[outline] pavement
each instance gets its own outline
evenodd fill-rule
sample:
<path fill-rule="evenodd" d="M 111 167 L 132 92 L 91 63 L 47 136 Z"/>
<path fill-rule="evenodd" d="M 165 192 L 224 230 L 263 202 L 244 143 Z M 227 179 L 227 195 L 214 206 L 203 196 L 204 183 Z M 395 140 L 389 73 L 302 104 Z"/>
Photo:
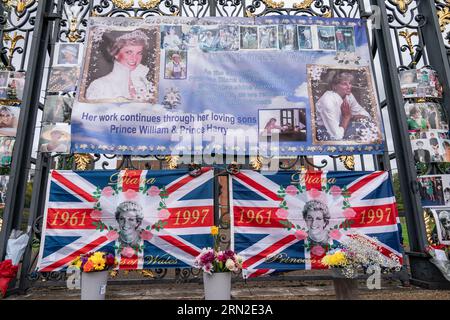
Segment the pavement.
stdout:
<path fill-rule="evenodd" d="M 266 281 L 232 282 L 232 300 L 332 300 L 336 299 L 333 282 L 328 280 L 314 281 Z M 106 300 L 204 300 L 203 283 L 186 283 L 178 284 L 174 283 L 156 284 L 124 285 L 107 285 Z M 358 299 L 363 300 L 450 300 L 450 290 L 427 290 L 415 286 L 405 287 L 401 286 L 400 281 L 382 280 L 381 289 L 368 290 L 364 280 L 359 282 L 358 291 Z M 65 287 L 33 287 L 23 295 L 12 295 L 5 298 L 7 300 L 80 300 L 80 290 L 70 290 Z"/>

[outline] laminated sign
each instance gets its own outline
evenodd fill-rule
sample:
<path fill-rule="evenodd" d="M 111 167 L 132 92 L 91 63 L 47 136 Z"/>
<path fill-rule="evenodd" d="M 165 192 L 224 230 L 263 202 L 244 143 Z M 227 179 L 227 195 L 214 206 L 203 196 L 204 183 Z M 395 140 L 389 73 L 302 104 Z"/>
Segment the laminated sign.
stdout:
<path fill-rule="evenodd" d="M 357 19 L 279 16 L 250 18 L 212 18 L 150 17 L 143 19 L 133 19 L 121 17 L 94 17 L 89 20 L 81 73 L 72 115 L 72 151 L 123 154 L 200 154 L 204 153 L 252 155 L 269 153 L 283 155 L 322 154 L 382 153 L 384 137 L 379 105 L 374 84 L 365 21 Z"/>

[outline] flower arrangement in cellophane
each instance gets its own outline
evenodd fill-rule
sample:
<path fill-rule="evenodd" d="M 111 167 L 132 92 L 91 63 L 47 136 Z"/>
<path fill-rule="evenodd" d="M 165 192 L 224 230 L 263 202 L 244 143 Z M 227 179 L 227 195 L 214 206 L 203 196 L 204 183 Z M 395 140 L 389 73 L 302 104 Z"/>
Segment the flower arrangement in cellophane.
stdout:
<path fill-rule="evenodd" d="M 214 272 L 240 272 L 242 269 L 242 263 L 243 259 L 232 250 L 225 250 L 221 251 L 219 250 L 218 235 L 219 231 L 218 227 L 214 226 L 211 229 L 211 233 L 214 238 L 214 248 L 204 248 L 200 254 L 195 258 L 195 267 L 201 269 L 205 272 L 211 274 Z"/>
<path fill-rule="evenodd" d="M 92 252 L 82 255 L 81 255 L 72 262 L 71 265 L 76 267 L 80 269 L 80 271 L 85 272 L 96 272 L 110 270 L 114 269 L 117 265 L 117 261 L 114 255 L 106 252 L 97 251 L 99 252 Z"/>
<path fill-rule="evenodd" d="M 364 270 L 364 271 L 373 266 L 380 268 L 381 272 L 398 271 L 401 269 L 401 262 L 398 256 L 391 254 L 388 256 L 382 254 L 381 248 L 373 238 L 356 234 L 352 234 L 341 241 L 340 248 L 329 251 L 321 260 L 322 264 L 331 268 L 340 268 L 345 277 L 352 278 L 356 276 L 359 268 Z"/>

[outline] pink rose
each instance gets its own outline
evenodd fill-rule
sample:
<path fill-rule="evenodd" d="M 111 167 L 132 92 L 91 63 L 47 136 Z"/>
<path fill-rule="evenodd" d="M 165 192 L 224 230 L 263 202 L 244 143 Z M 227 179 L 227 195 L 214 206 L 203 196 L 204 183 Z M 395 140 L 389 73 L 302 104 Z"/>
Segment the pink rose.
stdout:
<path fill-rule="evenodd" d="M 351 219 L 355 217 L 356 216 L 356 212 L 351 208 L 346 208 L 343 212 L 344 217 L 347 219 Z"/>
<path fill-rule="evenodd" d="M 105 197 L 109 197 L 113 195 L 114 191 L 114 189 L 112 187 L 108 186 L 104 188 L 103 187 L 101 194 L 101 195 Z"/>
<path fill-rule="evenodd" d="M 123 194 L 126 200 L 131 200 L 135 199 L 138 195 L 139 194 L 135 191 L 130 189 L 123 193 Z"/>
<path fill-rule="evenodd" d="M 312 247 L 311 252 L 313 255 L 317 256 L 321 256 L 325 254 L 325 251 L 323 247 L 319 245 L 316 245 Z"/>
<path fill-rule="evenodd" d="M 308 196 L 311 199 L 319 199 L 323 196 L 323 192 L 316 189 L 312 189 L 308 191 L 307 190 Z"/>
<path fill-rule="evenodd" d="M 335 240 L 339 240 L 340 239 L 342 235 L 340 231 L 337 229 L 332 229 L 329 233 L 330 238 L 331 238 Z"/>
<path fill-rule="evenodd" d="M 152 232 L 148 230 L 145 230 L 140 233 L 142 234 L 140 234 L 142 239 L 145 240 L 150 241 L 153 237 L 153 236 Z"/>
<path fill-rule="evenodd" d="M 154 186 L 150 187 L 147 191 L 147 195 L 152 197 L 157 196 L 159 195 L 160 191 L 158 187 L 157 186 Z"/>
<path fill-rule="evenodd" d="M 90 215 L 92 219 L 97 221 L 101 220 L 102 216 L 102 212 L 98 210 L 93 210 Z"/>
<path fill-rule="evenodd" d="M 158 215 L 158 219 L 163 220 L 165 220 L 169 218 L 170 214 L 170 212 L 166 209 L 161 209 L 160 211 L 159 209 Z"/>
<path fill-rule="evenodd" d="M 107 237 L 109 241 L 114 241 L 118 239 L 119 237 L 119 235 L 117 231 L 113 230 L 109 231 L 106 235 L 106 237 Z"/>
<path fill-rule="evenodd" d="M 276 212 L 277 217 L 281 219 L 286 219 L 289 214 L 289 212 L 287 210 L 279 208 Z"/>
<path fill-rule="evenodd" d="M 301 240 L 303 240 L 307 238 L 307 233 L 304 231 L 300 229 L 298 230 L 296 230 L 295 234 L 294 234 L 296 238 L 296 239 Z"/>
<path fill-rule="evenodd" d="M 126 247 L 122 249 L 121 254 L 122 256 L 130 258 L 131 257 L 135 254 L 135 250 L 133 248 L 129 247 Z"/>
<path fill-rule="evenodd" d="M 286 194 L 293 196 L 295 196 L 297 194 L 298 190 L 295 186 L 291 185 L 290 185 L 286 187 Z"/>
<path fill-rule="evenodd" d="M 332 196 L 336 197 L 341 196 L 342 192 L 341 188 L 338 186 L 334 185 L 330 188 L 330 192 Z"/>

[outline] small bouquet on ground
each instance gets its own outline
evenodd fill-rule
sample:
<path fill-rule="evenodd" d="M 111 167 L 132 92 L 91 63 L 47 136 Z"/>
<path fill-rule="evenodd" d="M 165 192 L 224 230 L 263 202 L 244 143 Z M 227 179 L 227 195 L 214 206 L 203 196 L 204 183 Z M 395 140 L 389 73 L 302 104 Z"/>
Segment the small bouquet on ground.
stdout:
<path fill-rule="evenodd" d="M 72 262 L 71 265 L 76 267 L 80 269 L 80 271 L 85 272 L 96 272 L 110 270 L 114 269 L 117 265 L 117 261 L 114 255 L 110 253 L 98 251 L 99 252 L 92 252 L 82 255 L 81 255 Z"/>
<path fill-rule="evenodd" d="M 233 251 L 229 250 L 219 251 L 218 236 L 218 227 L 213 226 L 211 229 L 211 233 L 214 238 L 214 248 L 204 248 L 200 254 L 196 257 L 195 262 L 195 267 L 201 269 L 205 272 L 210 274 L 218 272 L 234 272 L 239 273 L 242 269 L 242 263 L 243 259 Z"/>
<path fill-rule="evenodd" d="M 381 248 L 375 241 L 355 234 L 348 237 L 342 240 L 340 248 L 329 251 L 321 260 L 322 264 L 330 268 L 339 268 L 345 277 L 349 278 L 353 278 L 357 275 L 358 269 L 362 268 L 365 271 L 372 267 L 378 267 L 382 272 L 399 271 L 402 265 L 398 257 L 394 255 L 386 256 L 381 253 Z"/>

